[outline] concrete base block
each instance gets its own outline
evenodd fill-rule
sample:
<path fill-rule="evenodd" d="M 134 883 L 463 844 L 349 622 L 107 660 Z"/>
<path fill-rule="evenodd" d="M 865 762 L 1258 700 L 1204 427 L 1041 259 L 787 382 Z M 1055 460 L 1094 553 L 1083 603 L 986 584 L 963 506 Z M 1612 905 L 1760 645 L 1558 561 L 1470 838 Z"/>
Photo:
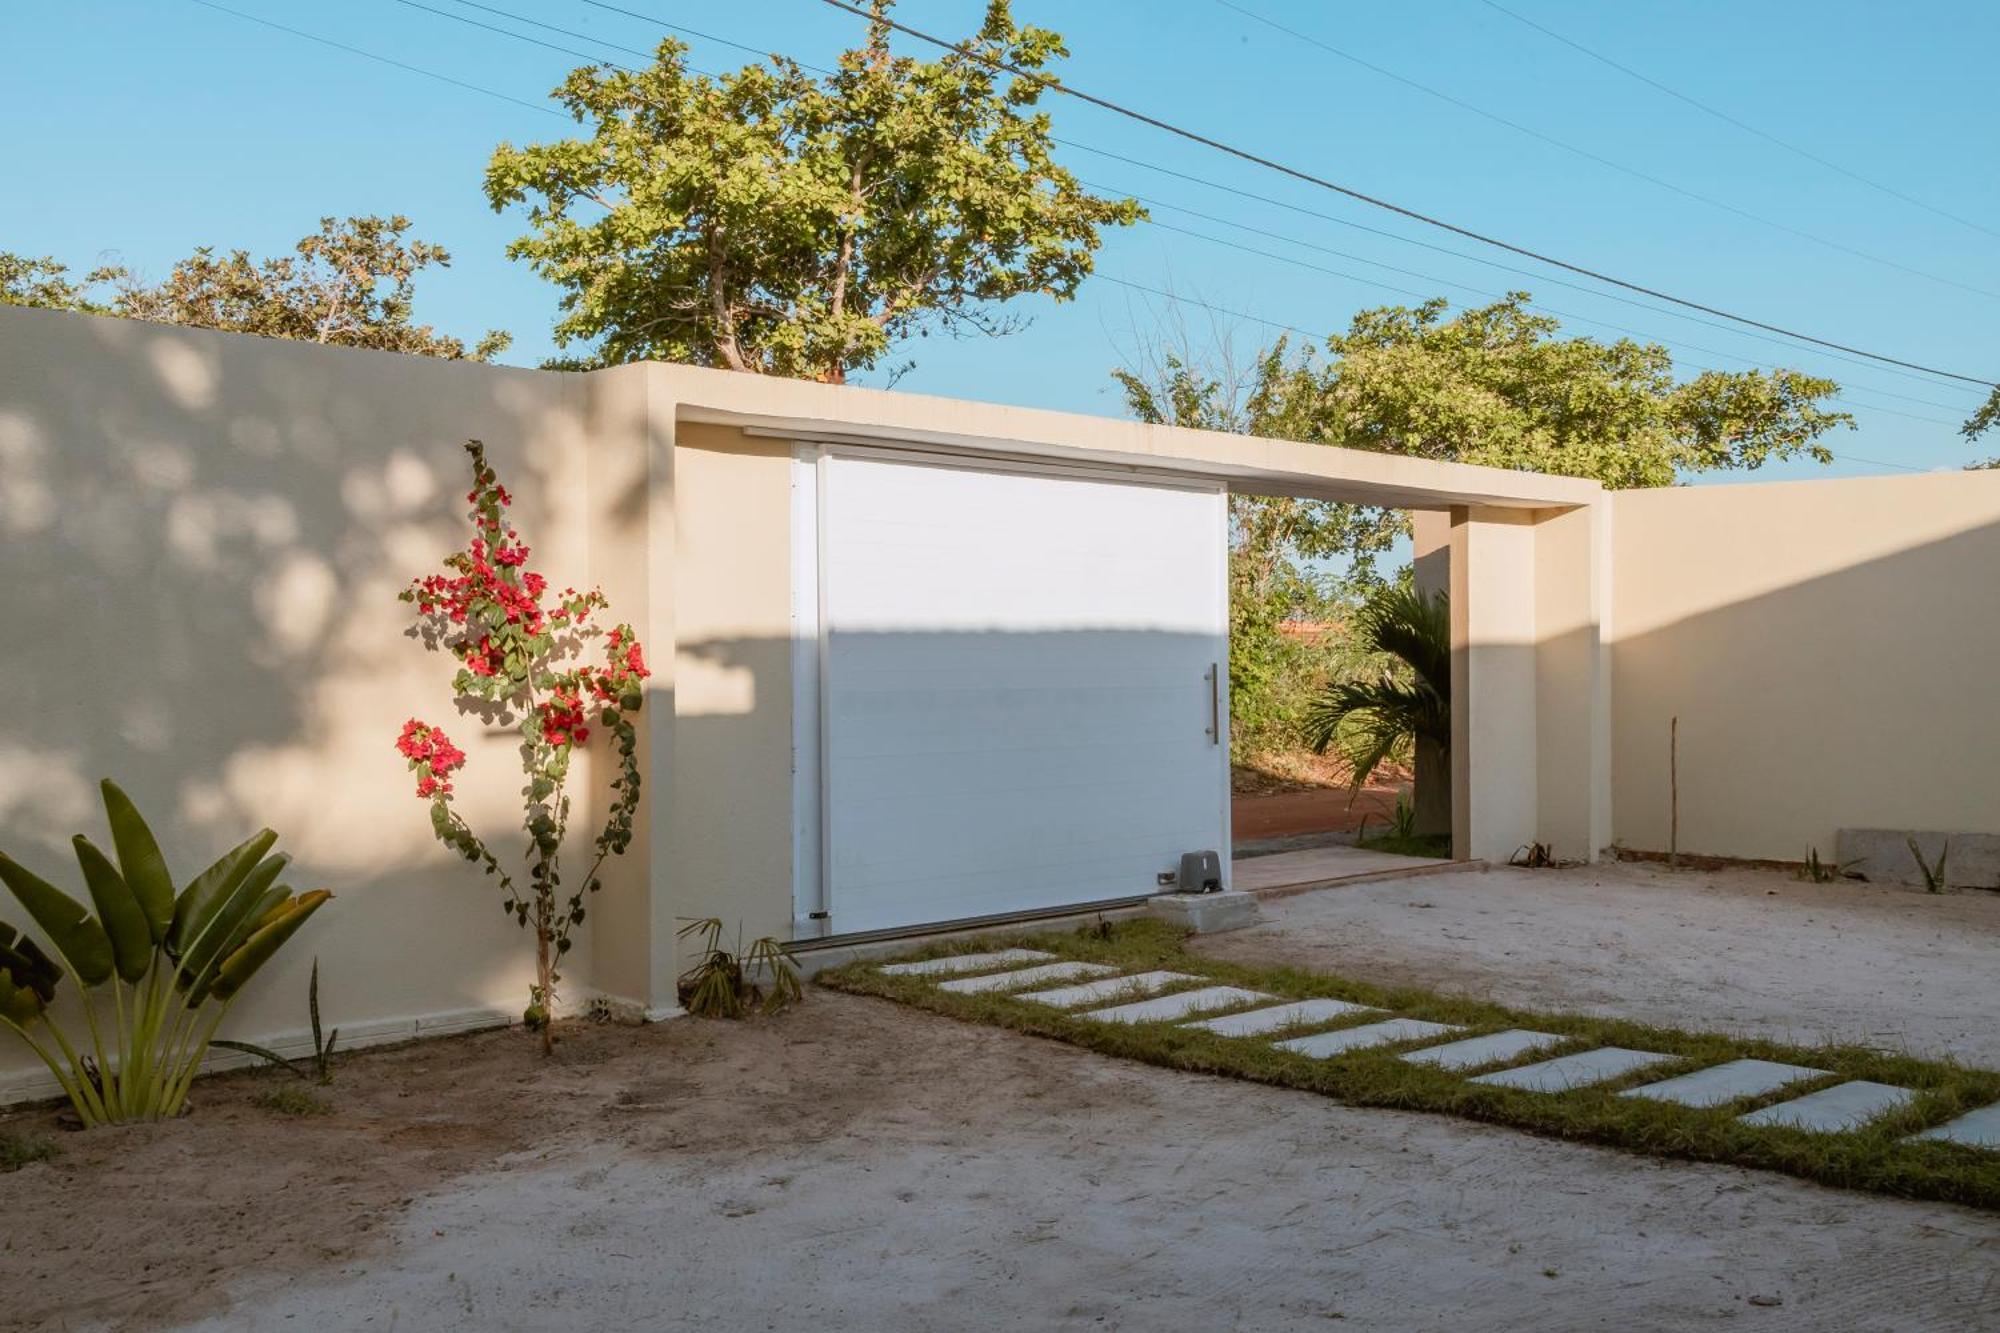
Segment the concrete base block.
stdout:
<path fill-rule="evenodd" d="M 1150 898 L 1147 908 L 1149 914 L 1200 934 L 1222 932 L 1251 926 L 1258 920 L 1259 911 L 1255 895 L 1242 890 L 1204 894 L 1165 894 Z"/>
<path fill-rule="evenodd" d="M 1908 845 L 1913 838 L 1929 865 L 1936 867 L 1941 852 L 1946 852 L 1945 882 L 1952 888 L 2000 888 L 2000 834 L 1879 829 L 1839 829 L 1835 854 L 1843 872 L 1861 877 L 1871 883 L 1924 888 L 1925 880 Z"/>

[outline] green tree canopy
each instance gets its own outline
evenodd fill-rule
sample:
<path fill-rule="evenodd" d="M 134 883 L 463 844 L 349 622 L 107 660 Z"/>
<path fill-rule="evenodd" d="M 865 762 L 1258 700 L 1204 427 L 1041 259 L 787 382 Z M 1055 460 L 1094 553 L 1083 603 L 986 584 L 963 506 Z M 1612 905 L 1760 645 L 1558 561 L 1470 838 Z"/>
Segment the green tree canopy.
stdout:
<path fill-rule="evenodd" d="M 1207 364 L 1187 349 L 1141 355 L 1139 366 L 1113 371 L 1135 416 L 1145 420 L 1452 461 L 1591 478 L 1615 488 L 1667 485 L 1694 472 L 1748 468 L 1791 457 L 1832 458 L 1820 439 L 1852 418 L 1826 406 L 1837 384 L 1792 370 L 1703 373 L 1678 379 L 1666 348 L 1625 339 L 1610 343 L 1561 335 L 1559 321 L 1530 311 L 1526 292 L 1503 299 L 1450 317 L 1446 301 L 1364 310 L 1323 349 L 1295 350 L 1283 339 L 1240 372 L 1224 355 Z M 1262 697 L 1277 674 L 1270 664 L 1294 650 L 1277 628 L 1290 613 L 1325 619 L 1329 608 L 1382 585 L 1375 563 L 1409 527 L 1402 511 L 1302 499 L 1232 496 L 1231 685 L 1239 722 L 1292 715 L 1285 701 Z M 1313 569 L 1321 561 L 1345 561 L 1347 573 L 1332 586 Z"/>
<path fill-rule="evenodd" d="M 2000 423 L 2000 386 L 1996 386 L 1986 402 L 1961 426 L 1961 434 L 1968 440 L 1975 440 Z M 2000 469 L 2000 456 L 1975 462 L 1967 465 L 1967 470 L 1989 470 Z"/>
<path fill-rule="evenodd" d="M 1821 437 L 1853 418 L 1825 405 L 1839 387 L 1833 381 L 1792 370 L 1709 371 L 1678 379 L 1668 349 L 1656 344 L 1562 336 L 1559 320 L 1529 310 L 1530 295 L 1520 292 L 1450 317 L 1446 300 L 1364 310 L 1320 351 L 1294 352 L 1284 339 L 1261 355 L 1238 408 L 1216 376 L 1183 356 L 1165 356 L 1151 373 L 1116 370 L 1130 409 L 1142 419 L 1239 430 L 1269 437 L 1594 479 L 1613 489 L 1665 485 L 1699 471 L 1756 468 L 1769 461 L 1798 457 L 1832 460 Z M 1407 525 L 1399 512 L 1278 498 L 1238 506 L 1238 546 L 1265 556 L 1348 557 L 1366 569 Z"/>
<path fill-rule="evenodd" d="M 411 224 L 407 217 L 322 218 L 319 230 L 298 242 L 294 254 L 258 260 L 241 248 L 224 255 L 204 246 L 176 264 L 164 280 L 150 285 L 122 266 L 99 267 L 79 282 L 69 280 L 67 266 L 51 258 L 30 259 L 0 251 L 0 302 L 116 315 L 164 323 L 454 359 L 489 359 L 510 344 L 508 334 L 490 331 L 473 346 L 414 321 L 414 281 L 422 269 L 449 266 L 450 256 L 442 246 L 404 238 Z"/>
<path fill-rule="evenodd" d="M 899 339 L 932 331 L 996 333 L 1015 326 L 992 307 L 1030 292 L 1067 300 L 1090 271 L 1101 228 L 1137 220 L 1136 202 L 1094 197 L 1052 159 L 1049 118 L 1035 107 L 1044 89 L 955 51 L 931 62 L 891 54 L 886 0 L 877 0 L 868 40 L 819 80 L 783 56 L 715 78 L 689 71 L 684 43 L 663 40 L 653 65 L 637 73 L 599 65 L 578 69 L 555 91 L 589 136 L 518 148 L 500 144 L 487 169 L 486 190 L 495 210 L 527 202 L 530 231 L 509 248 L 563 290 L 557 342 L 591 344 L 593 352 L 566 364 L 610 364 L 650 358 L 833 381 L 877 364 Z M 991 0 L 969 51 L 1027 70 L 1044 71 L 1067 52 L 1054 32 L 1014 24 L 1007 0 Z"/>

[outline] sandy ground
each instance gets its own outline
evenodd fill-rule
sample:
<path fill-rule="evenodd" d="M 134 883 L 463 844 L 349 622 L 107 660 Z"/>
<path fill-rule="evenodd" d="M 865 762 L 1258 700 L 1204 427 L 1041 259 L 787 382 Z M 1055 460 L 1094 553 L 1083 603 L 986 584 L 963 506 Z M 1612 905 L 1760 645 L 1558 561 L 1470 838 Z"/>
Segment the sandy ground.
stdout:
<path fill-rule="evenodd" d="M 1263 925 L 1201 942 L 1204 951 L 1238 961 L 1287 961 L 1383 983 L 1431 987 L 1525 1007 L 1583 1009 L 1598 1014 L 1796 1041 L 1840 1040 L 1903 1049 L 2000 1069 L 2000 893 L 1979 890 L 1937 895 L 1851 883 L 1811 884 L 1774 871 L 1693 871 L 1630 863 L 1556 870 L 1493 869 L 1318 891 L 1263 903 Z"/>
<path fill-rule="evenodd" d="M 286 1119 L 251 1103 L 279 1075 L 231 1076 L 203 1086 L 197 1116 L 173 1125 L 65 1136 L 61 1160 L 1 1177 L 0 1317 L 9 1328 L 878 1330 L 1087 1328 L 1141 1330 L 1739 1328 L 1770 1329 L 1988 1329 L 2000 1301 L 2000 1216 L 1844 1193 L 1730 1168 L 1671 1165 L 1439 1118 L 1346 1108 L 1307 1094 L 1157 1070 L 1030 1038 L 814 989 L 805 1008 L 766 1022 L 571 1028 L 557 1060 L 544 1064 L 520 1033 L 495 1033 L 358 1056 L 341 1067 L 330 1116 Z"/>

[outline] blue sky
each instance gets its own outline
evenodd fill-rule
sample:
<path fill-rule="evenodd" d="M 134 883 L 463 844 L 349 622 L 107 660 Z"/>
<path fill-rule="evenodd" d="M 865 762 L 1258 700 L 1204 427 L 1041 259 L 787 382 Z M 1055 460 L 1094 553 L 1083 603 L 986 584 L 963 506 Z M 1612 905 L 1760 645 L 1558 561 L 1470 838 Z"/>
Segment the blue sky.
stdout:
<path fill-rule="evenodd" d="M 1531 137 L 1260 24 L 1215 0 L 1015 0 L 1019 18 L 1061 28 L 1073 52 L 1064 74 L 1077 85 L 1413 207 L 1669 291 L 1832 339 L 1971 374 L 2000 376 L 1999 237 L 1938 216 L 1730 127 L 1472 0 L 1399 5 L 1232 0 L 1292 29 L 1570 146 Z M 402 211 L 457 258 L 420 291 L 420 316 L 453 333 L 505 327 L 517 340 L 506 359 L 530 365 L 549 353 L 554 291 L 501 253 L 521 219 L 488 210 L 478 184 L 492 146 L 560 135 L 566 122 L 181 0 L 79 0 L 14 9 L 0 117 L 9 128 L 0 247 L 88 264 L 111 256 L 156 276 L 198 244 L 285 249 L 325 214 Z M 1071 102 L 1053 106 L 1062 137 L 1195 176 L 1187 181 L 1070 148 L 1064 160 L 1089 182 L 1278 235 L 1261 235 L 1159 206 L 1157 220 L 1352 276 L 1339 276 L 1147 225 L 1109 238 L 1099 273 L 1309 331 L 1341 328 L 1356 309 L 1434 293 L 1462 302 L 1525 285 L 1580 333 L 1617 337 L 1597 319 L 1669 343 L 1688 366 L 1794 365 L 1841 379 L 1861 427 L 1833 438 L 1843 473 L 1958 465 L 1978 452 L 1955 435 L 1977 390 L 1794 349 L 1513 274 L 1209 187 L 1230 186 L 1342 220 L 1470 253 L 1478 248 Z M 1613 6 L 1570 0 L 1503 0 L 1519 13 L 1849 170 L 2000 232 L 1991 52 L 2000 41 L 2000 7 L 1970 3 L 1688 3 Z M 1005 340 L 921 341 L 900 388 L 1104 414 L 1123 411 L 1106 373 L 1171 310 L 1163 302 L 1109 282 L 1090 282 L 1073 304 L 1020 303 L 1032 324 Z M 579 61 L 390 0 L 223 0 L 243 11 L 534 103 Z M 731 5 L 619 0 L 621 7 L 819 64 L 858 36 L 861 22 L 814 0 L 738 0 Z M 574 0 L 485 0 L 611 44 L 650 48 L 660 27 Z M 951 36 L 971 30 L 977 0 L 904 0 L 899 18 Z M 1246 352 L 1275 331 L 1183 304 L 1179 312 L 1199 339 L 1218 322 Z M 695 64 L 723 70 L 751 57 L 693 38 Z M 520 26 L 449 0 L 422 3 L 500 26 Z M 540 32 L 540 38 L 631 63 L 621 52 Z M 1636 171 L 1729 206 L 1720 208 L 1635 176 Z M 1772 478 L 1820 471 L 1796 463 L 1765 470 Z"/>

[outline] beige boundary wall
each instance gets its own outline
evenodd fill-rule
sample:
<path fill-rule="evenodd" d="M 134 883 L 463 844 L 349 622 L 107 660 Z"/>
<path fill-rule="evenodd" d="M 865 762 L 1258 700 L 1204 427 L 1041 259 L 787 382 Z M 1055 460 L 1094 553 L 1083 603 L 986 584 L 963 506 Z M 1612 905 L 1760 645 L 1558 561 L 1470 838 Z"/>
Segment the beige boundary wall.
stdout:
<path fill-rule="evenodd" d="M 557 583 L 599 582 L 646 641 L 655 670 L 641 727 L 646 796 L 632 853 L 614 864 L 566 976 L 571 1005 L 602 995 L 630 1013 L 672 1014 L 680 918 L 714 914 L 754 935 L 788 933 L 793 913 L 791 440 L 859 441 L 1223 480 L 1235 489 L 1416 507 L 1450 562 L 1460 735 L 1453 763 L 1460 854 L 1499 859 L 1533 839 L 1588 857 L 1618 836 L 1639 845 L 1650 764 L 1636 745 L 1702 616 L 1728 613 L 1727 568 L 1713 575 L 1722 601 L 1681 615 L 1671 582 L 1625 576 L 1696 541 L 1753 544 L 1761 508 L 1705 510 L 1706 540 L 1679 530 L 1669 507 L 1759 486 L 1607 499 L 1595 483 L 1007 407 L 648 364 L 578 375 L 450 363 L 0 307 L 0 680 L 0 848 L 69 883 L 69 834 L 98 828 L 95 779 L 116 776 L 149 814 L 183 875 L 261 823 L 277 828 L 297 860 L 294 882 L 338 895 L 236 1009 L 232 1035 L 284 1043 L 303 1029 L 305 976 L 317 954 L 329 1016 L 355 1044 L 510 1020 L 524 1002 L 529 948 L 482 878 L 434 843 L 392 738 L 412 714 L 445 724 L 471 753 L 461 807 L 481 830 L 503 834 L 515 821 L 518 769 L 509 744 L 451 715 L 448 662 L 410 639 L 398 589 L 462 539 L 466 436 L 487 440 L 542 569 Z M 1908 547 L 1972 537 L 1988 516 L 1916 524 L 1951 505 L 1924 501 L 1898 512 Z M 25 1051 L 0 1041 L 0 1100 L 48 1090 Z M 1925 602 L 1922 623 L 1883 620 L 1918 645 L 1951 621 Z M 1974 672 L 1957 668 L 1931 682 L 1974 708 Z M 1741 654 L 1727 660 L 1763 690 L 1793 687 Z M 1803 624 L 1787 621 L 1772 643 L 1809 656 Z M 1745 832 L 1760 855 L 1796 834 Z M 1963 583 L 1973 563 L 1920 561 Z M 1931 754 L 1933 739 L 1908 733 L 1898 754 Z M 1982 478 L 1952 503 L 2000 497 Z M 1870 668 L 1889 672 L 1891 649 L 1876 645 Z"/>
<path fill-rule="evenodd" d="M 1838 827 L 2000 832 L 2000 472 L 1955 472 L 1901 477 L 1693 487 L 1617 494 L 1610 503 L 1615 837 L 1632 850 L 1665 851 L 1670 835 L 1669 720 L 1679 716 L 1679 848 L 1697 854 L 1799 860 L 1812 848 L 1831 859 Z"/>

